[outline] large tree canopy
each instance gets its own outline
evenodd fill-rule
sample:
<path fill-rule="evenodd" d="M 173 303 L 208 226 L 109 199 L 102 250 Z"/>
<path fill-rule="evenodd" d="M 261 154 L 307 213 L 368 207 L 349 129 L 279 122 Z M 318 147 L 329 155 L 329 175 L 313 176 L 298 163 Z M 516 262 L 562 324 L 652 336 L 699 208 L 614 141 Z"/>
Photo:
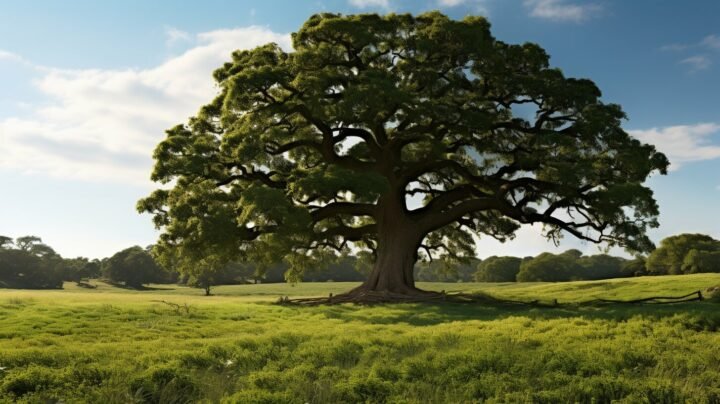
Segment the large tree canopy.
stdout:
<path fill-rule="evenodd" d="M 652 171 L 667 172 L 667 157 L 628 135 L 620 126 L 625 115 L 618 105 L 602 103 L 600 91 L 591 80 L 566 78 L 559 69 L 549 67 L 549 55 L 536 44 L 509 45 L 493 38 L 486 18 L 469 16 L 459 22 L 436 12 L 421 15 L 313 15 L 293 37 L 294 51 L 288 52 L 273 44 L 232 53 L 232 60 L 214 72 L 220 94 L 187 123 L 173 127 L 156 150 L 153 180 L 169 185 L 139 202 L 138 210 L 154 214 L 154 222 L 162 231 L 157 251 L 171 251 L 198 260 L 208 257 L 240 258 L 269 263 L 284 258 L 290 265 L 290 277 L 339 250 L 371 251 L 375 262 L 367 282 L 348 296 L 360 298 L 368 293 L 415 294 L 413 267 L 418 258 L 445 256 L 460 258 L 474 255 L 474 236 L 483 234 L 502 240 L 510 239 L 521 224 L 543 223 L 546 236 L 556 240 L 566 233 L 585 240 L 644 252 L 654 247 L 645 234 L 647 228 L 657 226 L 658 208 L 650 189 L 642 185 Z"/>

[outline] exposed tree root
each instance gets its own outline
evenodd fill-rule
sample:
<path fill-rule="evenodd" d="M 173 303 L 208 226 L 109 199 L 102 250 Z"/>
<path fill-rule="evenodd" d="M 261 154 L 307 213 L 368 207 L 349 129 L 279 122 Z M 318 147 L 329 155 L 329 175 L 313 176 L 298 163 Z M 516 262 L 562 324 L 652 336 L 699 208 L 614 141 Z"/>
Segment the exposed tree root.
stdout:
<path fill-rule="evenodd" d="M 525 301 L 502 299 L 480 293 L 447 292 L 443 291 L 439 292 L 425 291 L 416 289 L 406 293 L 367 290 L 358 288 L 346 293 L 324 297 L 295 298 L 281 297 L 277 303 L 281 304 L 307 306 L 342 304 L 350 303 L 364 305 L 392 303 L 448 302 L 469 304 L 474 303 L 480 303 L 498 305 L 522 305 L 538 307 L 556 307 L 560 305 L 557 299 L 547 302 L 537 300 Z M 609 304 L 661 304 L 682 303 L 703 300 L 701 290 L 686 295 L 677 297 L 661 296 L 630 300 L 597 299 L 580 303 L 572 303 L 573 306 L 582 305 Z"/>
<path fill-rule="evenodd" d="M 429 291 L 415 290 L 409 293 L 398 293 L 387 291 L 383 291 L 361 290 L 357 289 L 346 293 L 335 295 L 330 294 L 326 297 L 295 298 L 281 297 L 277 302 L 281 304 L 311 306 L 321 305 L 350 303 L 364 305 L 391 303 L 447 302 L 462 303 L 481 303 L 522 305 L 545 306 L 553 306 L 558 303 L 547 304 L 536 301 L 532 301 L 526 302 L 522 301 L 499 299 L 488 295 L 477 293 L 472 294 L 459 292 L 433 292 Z"/>

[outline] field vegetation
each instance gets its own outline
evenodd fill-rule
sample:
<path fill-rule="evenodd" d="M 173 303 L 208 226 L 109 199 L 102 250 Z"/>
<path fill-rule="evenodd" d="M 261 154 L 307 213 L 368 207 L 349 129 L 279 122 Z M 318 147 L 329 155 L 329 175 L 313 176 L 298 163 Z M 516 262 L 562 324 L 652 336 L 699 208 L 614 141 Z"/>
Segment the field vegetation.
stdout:
<path fill-rule="evenodd" d="M 1 290 L 0 299 L 0 402 L 98 402 L 111 403 L 176 402 L 299 403 L 352 402 L 609 402 L 613 400 L 654 403 L 684 402 L 711 403 L 720 401 L 720 305 L 715 297 L 699 302 L 665 305 L 600 305 L 582 304 L 596 298 L 629 299 L 659 295 L 678 295 L 706 289 L 720 284 L 719 274 L 687 275 L 557 283 L 420 283 L 422 289 L 475 292 L 520 300 L 560 301 L 557 307 L 498 304 L 397 304 L 377 306 L 335 305 L 312 307 L 283 306 L 273 303 L 281 296 L 318 296 L 345 291 L 357 283 L 310 283 L 219 286 L 206 298 L 201 290 L 182 286 L 153 285 L 146 291 L 122 289 L 96 281 L 94 290 L 67 283 L 64 290 Z"/>

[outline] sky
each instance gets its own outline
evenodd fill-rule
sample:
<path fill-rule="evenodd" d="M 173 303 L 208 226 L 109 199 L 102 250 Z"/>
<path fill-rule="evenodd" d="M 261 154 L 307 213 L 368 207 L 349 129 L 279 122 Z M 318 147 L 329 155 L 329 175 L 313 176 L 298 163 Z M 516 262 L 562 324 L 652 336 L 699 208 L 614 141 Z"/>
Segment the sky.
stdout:
<path fill-rule="evenodd" d="M 201 2 L 128 0 L 119 2 L 37 0 L 32 2 L 3 0 L 0 9 L 0 236 L 38 235 L 64 257 L 105 257 L 129 246 L 152 244 L 158 236 L 149 216 L 136 213 L 135 203 L 156 188 L 150 180 L 153 147 L 164 138 L 164 130 L 185 121 L 217 93 L 210 74 L 236 49 L 247 49 L 273 41 L 290 50 L 289 33 L 296 31 L 308 17 L 317 12 L 361 13 L 420 12 L 437 9 L 454 18 L 482 14 L 490 20 L 495 38 L 510 43 L 536 42 L 549 51 L 552 66 L 561 68 L 567 76 L 592 79 L 603 92 L 603 101 L 621 104 L 629 117 L 623 127 L 636 138 L 654 145 L 671 159 L 671 171 L 665 176 L 653 175 L 648 181 L 661 208 L 660 227 L 649 232 L 654 241 L 683 232 L 704 233 L 720 238 L 720 91 L 720 2 L 713 0 L 587 0 L 408 0 L 235 1 L 205 0 Z M 515 240 L 502 244 L 486 237 L 480 239 L 477 256 L 504 255 L 524 256 L 573 248 L 596 254 L 599 247 L 566 237 L 558 248 L 540 236 L 540 228 L 526 226 L 519 231 Z"/>

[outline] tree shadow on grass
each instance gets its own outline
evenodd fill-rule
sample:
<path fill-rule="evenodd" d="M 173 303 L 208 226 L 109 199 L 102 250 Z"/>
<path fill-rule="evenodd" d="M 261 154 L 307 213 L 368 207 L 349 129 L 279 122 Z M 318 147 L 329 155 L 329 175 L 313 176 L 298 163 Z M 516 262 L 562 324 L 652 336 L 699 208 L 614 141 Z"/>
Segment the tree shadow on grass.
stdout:
<path fill-rule="evenodd" d="M 110 285 L 114 287 L 127 290 L 140 291 L 170 291 L 175 290 L 175 288 L 169 287 L 155 287 L 140 285 L 139 286 L 135 285 L 127 285 L 122 283 L 106 282 Z"/>
<path fill-rule="evenodd" d="M 600 305 L 585 303 L 563 304 L 552 307 L 545 307 L 529 305 L 494 303 L 475 303 L 465 304 L 450 302 L 440 303 L 419 303 L 391 304 L 371 306 L 361 306 L 349 304 L 308 307 L 291 307 L 299 311 L 308 310 L 319 311 L 329 318 L 350 322 L 360 322 L 368 324 L 407 324 L 415 326 L 430 326 L 449 322 L 478 320 L 483 321 L 500 320 L 513 317 L 523 317 L 535 320 L 564 319 L 577 318 L 605 320 L 622 322 L 638 316 L 657 320 L 682 315 L 692 319 L 697 324 L 696 328 L 715 331 L 720 329 L 720 305 L 712 302 L 695 302 L 671 304 L 610 304 Z"/>

